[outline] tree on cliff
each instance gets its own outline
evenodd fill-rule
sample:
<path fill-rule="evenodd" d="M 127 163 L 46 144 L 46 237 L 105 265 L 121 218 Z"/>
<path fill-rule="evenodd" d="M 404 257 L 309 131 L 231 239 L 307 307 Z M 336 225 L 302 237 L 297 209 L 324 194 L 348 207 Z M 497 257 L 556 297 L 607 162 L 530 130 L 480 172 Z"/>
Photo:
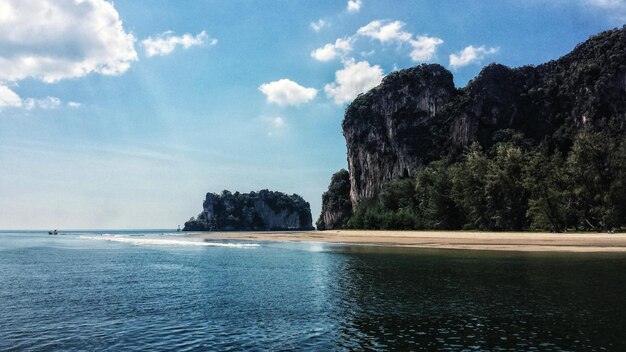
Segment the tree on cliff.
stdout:
<path fill-rule="evenodd" d="M 317 230 L 323 230 L 337 228 L 341 228 L 347 220 L 352 214 L 352 204 L 350 198 L 350 182 L 348 173 L 344 168 L 333 175 L 328 190 L 322 195 L 322 210 L 319 218 L 316 223 Z"/>
<path fill-rule="evenodd" d="M 547 230 L 552 231 L 583 230 L 612 231 L 626 226 L 626 156 L 626 26 L 591 37 L 565 56 L 541 65 L 512 68 L 497 64 L 487 65 L 465 88 L 455 89 L 451 72 L 440 65 L 421 65 L 389 74 L 380 85 L 357 97 L 347 109 L 342 125 L 347 147 L 351 201 L 354 213 L 345 225 L 352 228 L 403 228 L 505 230 Z M 333 218 L 331 212 L 324 215 Z"/>
<path fill-rule="evenodd" d="M 593 133 L 583 130 L 576 138 L 567 159 L 564 171 L 569 185 L 565 192 L 566 202 L 572 205 L 569 211 L 573 212 L 573 217 L 579 219 L 577 225 L 582 228 L 604 231 L 611 230 L 624 223 L 624 203 L 626 199 L 626 191 L 624 181 L 624 175 L 626 171 L 626 159 L 624 154 L 625 146 L 624 139 L 617 141 L 606 133 Z"/>
<path fill-rule="evenodd" d="M 534 148 L 528 150 L 509 142 L 495 144 L 487 154 L 477 143 L 471 145 L 460 161 L 451 163 L 444 160 L 432 163 L 418 171 L 415 177 L 391 181 L 385 185 L 378 197 L 362 203 L 347 224 L 347 228 L 384 229 L 458 229 L 495 231 L 536 230 L 559 232 L 571 229 L 580 230 L 611 231 L 626 225 L 626 142 L 601 132 L 583 130 L 575 137 L 573 145 L 565 161 L 558 154 L 548 155 Z"/>
<path fill-rule="evenodd" d="M 184 226 L 184 231 L 231 231 L 235 230 L 248 231 L 271 230 L 311 230 L 312 217 L 309 204 L 300 196 L 295 194 L 291 195 L 267 190 L 262 190 L 258 192 L 242 193 L 237 192 L 233 194 L 225 189 L 221 194 L 207 193 L 203 206 L 203 210 L 196 219 L 192 218 Z"/>

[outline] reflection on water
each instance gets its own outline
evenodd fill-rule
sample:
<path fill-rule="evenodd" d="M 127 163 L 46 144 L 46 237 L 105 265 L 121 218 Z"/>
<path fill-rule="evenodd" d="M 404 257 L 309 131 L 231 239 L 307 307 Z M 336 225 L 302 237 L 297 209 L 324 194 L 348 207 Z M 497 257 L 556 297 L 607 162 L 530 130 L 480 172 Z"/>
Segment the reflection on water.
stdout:
<path fill-rule="evenodd" d="M 626 351 L 623 335 L 626 318 L 626 255 L 538 254 L 402 249 L 298 243 L 263 243 L 253 250 L 235 246 L 209 247 L 154 244 L 149 241 L 94 241 L 74 236 L 51 238 L 36 234 L 17 236 L 0 233 L 0 350 L 234 350 L 257 349 L 336 350 L 603 350 Z"/>
<path fill-rule="evenodd" d="M 390 249 L 374 250 L 362 247 L 364 254 L 349 248 L 342 270 L 345 274 L 338 276 L 340 298 L 337 303 L 341 308 L 339 328 L 342 334 L 337 344 L 352 349 L 426 349 L 527 350 L 536 348 L 543 350 L 622 350 L 626 345 L 622 339 L 626 318 L 626 304 L 624 299 L 626 291 L 626 262 L 622 256 L 554 254 L 533 254 L 419 250 L 397 250 L 393 253 L 384 253 Z"/>

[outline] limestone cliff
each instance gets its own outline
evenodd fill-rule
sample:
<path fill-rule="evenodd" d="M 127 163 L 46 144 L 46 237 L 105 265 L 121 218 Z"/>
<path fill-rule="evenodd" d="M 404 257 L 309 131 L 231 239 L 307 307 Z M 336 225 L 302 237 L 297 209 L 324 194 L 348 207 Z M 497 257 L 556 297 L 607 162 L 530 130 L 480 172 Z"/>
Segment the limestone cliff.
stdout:
<path fill-rule="evenodd" d="M 221 195 L 211 193 L 207 193 L 203 206 L 203 211 L 196 217 L 185 223 L 184 231 L 251 231 L 274 230 L 313 230 L 310 204 L 298 195 L 294 194 L 290 196 L 282 193 L 263 190 L 258 192 L 244 193 L 223 191 Z"/>
<path fill-rule="evenodd" d="M 342 126 L 347 146 L 351 202 L 353 207 L 366 199 L 377 196 L 385 183 L 391 180 L 411 176 L 420 168 L 434 160 L 458 157 L 469 144 L 476 141 L 487 148 L 510 130 L 520 132 L 534 145 L 542 143 L 548 148 L 565 151 L 570 147 L 575 133 L 584 127 L 623 132 L 626 126 L 626 27 L 602 33 L 577 46 L 572 52 L 557 60 L 534 67 L 509 68 L 503 65 L 493 64 L 486 67 L 464 88 L 455 90 L 452 74 L 441 65 L 423 65 L 389 74 L 379 86 L 356 98 L 346 111 Z M 336 226 L 343 213 L 322 212 L 325 228 Z M 325 196 L 323 208 L 335 209 L 326 202 L 333 198 Z"/>
<path fill-rule="evenodd" d="M 452 74 L 440 65 L 422 65 L 417 67 L 395 72 L 387 76 L 379 86 L 360 96 L 348 107 L 342 126 L 347 145 L 348 163 L 351 182 L 351 199 L 353 204 L 374 196 L 380 191 L 383 183 L 396 178 L 410 176 L 416 168 L 431 160 L 430 151 L 435 151 L 435 140 L 429 128 L 438 117 L 437 114 L 455 93 Z"/>
<path fill-rule="evenodd" d="M 352 214 L 352 205 L 350 199 L 350 181 L 348 172 L 343 169 L 333 175 L 331 181 L 328 191 L 323 194 L 322 199 L 322 208 L 320 216 L 316 224 L 317 230 L 325 230 L 341 228 Z"/>

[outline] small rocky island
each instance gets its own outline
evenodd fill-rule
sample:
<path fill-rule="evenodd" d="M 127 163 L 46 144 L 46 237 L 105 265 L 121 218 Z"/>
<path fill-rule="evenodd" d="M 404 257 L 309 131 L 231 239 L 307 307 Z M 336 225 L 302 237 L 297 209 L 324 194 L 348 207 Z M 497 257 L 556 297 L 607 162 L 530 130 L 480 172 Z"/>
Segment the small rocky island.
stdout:
<path fill-rule="evenodd" d="M 297 194 L 289 195 L 279 192 L 264 190 L 258 192 L 242 193 L 237 192 L 233 193 L 225 190 L 220 195 L 213 193 L 207 193 L 203 206 L 203 210 L 196 218 L 192 218 L 185 223 L 183 231 L 261 231 L 294 230 L 312 230 L 312 217 L 309 203 Z"/>

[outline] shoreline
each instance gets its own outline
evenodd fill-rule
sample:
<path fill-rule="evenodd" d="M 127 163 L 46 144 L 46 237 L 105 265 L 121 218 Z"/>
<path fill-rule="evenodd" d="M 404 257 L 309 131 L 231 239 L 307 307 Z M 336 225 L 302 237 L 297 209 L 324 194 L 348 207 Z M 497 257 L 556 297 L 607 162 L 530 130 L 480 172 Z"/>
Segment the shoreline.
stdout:
<path fill-rule="evenodd" d="M 329 230 L 325 231 L 282 231 L 260 232 L 207 232 L 189 233 L 184 236 L 212 240 L 234 240 L 257 241 L 292 242 L 316 242 L 337 244 L 383 246 L 413 248 L 446 249 L 495 251 L 542 252 L 552 252 L 609 253 L 622 252 L 626 253 L 626 234 L 582 233 L 503 232 L 473 232 L 451 231 L 396 231 L 374 230 Z"/>

